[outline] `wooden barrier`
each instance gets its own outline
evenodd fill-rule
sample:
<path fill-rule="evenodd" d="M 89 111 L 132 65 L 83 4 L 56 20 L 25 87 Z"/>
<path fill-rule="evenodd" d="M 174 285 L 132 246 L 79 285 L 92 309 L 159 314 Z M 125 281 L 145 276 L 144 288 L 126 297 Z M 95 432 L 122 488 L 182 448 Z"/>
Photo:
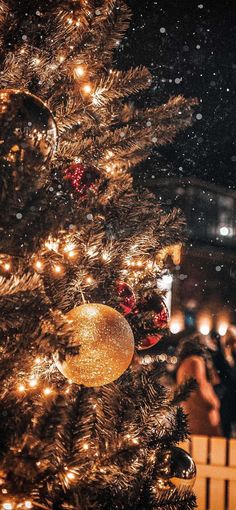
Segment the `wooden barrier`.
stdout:
<path fill-rule="evenodd" d="M 236 439 L 228 440 L 218 437 L 196 436 L 192 436 L 191 440 L 180 445 L 183 448 L 190 453 L 195 461 L 197 468 L 197 477 L 195 487 L 195 492 L 197 496 L 198 510 L 236 510 Z"/>

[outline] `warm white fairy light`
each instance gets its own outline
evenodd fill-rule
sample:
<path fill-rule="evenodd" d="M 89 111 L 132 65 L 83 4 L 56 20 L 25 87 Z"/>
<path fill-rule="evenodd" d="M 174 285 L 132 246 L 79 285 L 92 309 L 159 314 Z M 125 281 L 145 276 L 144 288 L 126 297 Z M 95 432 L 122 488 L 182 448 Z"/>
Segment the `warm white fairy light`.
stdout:
<path fill-rule="evenodd" d="M 32 388 L 36 387 L 38 383 L 38 380 L 37 379 L 33 377 L 34 378 L 31 378 L 29 382 L 29 386 Z"/>
<path fill-rule="evenodd" d="M 43 391 L 44 395 L 47 396 L 51 395 L 52 391 L 53 390 L 49 387 L 46 387 Z"/>
<path fill-rule="evenodd" d="M 86 283 L 91 284 L 92 284 L 94 280 L 93 279 L 91 276 L 88 276 L 86 279 Z"/>
<path fill-rule="evenodd" d="M 32 502 L 28 500 L 27 501 L 26 500 L 24 504 L 27 509 L 33 508 L 32 507 Z"/>
<path fill-rule="evenodd" d="M 49 240 L 45 242 L 45 246 L 48 250 L 52 251 L 56 251 L 57 252 L 59 248 L 59 241 L 57 240 Z"/>
<path fill-rule="evenodd" d="M 13 507 L 12 503 L 8 502 L 4 502 L 6 503 L 3 503 L 3 509 L 6 510 L 12 510 L 13 508 Z"/>
<path fill-rule="evenodd" d="M 83 77 L 85 74 L 85 70 L 84 66 L 80 65 L 77 65 L 74 70 L 76 76 L 79 77 Z"/>
<path fill-rule="evenodd" d="M 11 264 L 9 263 L 5 263 L 4 266 L 5 271 L 9 271 L 11 268 Z"/>
<path fill-rule="evenodd" d="M 70 481 L 71 480 L 75 479 L 75 474 L 73 472 L 69 471 L 66 475 L 66 479 L 67 477 Z"/>
<path fill-rule="evenodd" d="M 90 84 L 88 83 L 84 85 L 83 88 L 83 92 L 86 94 L 90 94 L 92 90 L 92 88 Z"/>
<path fill-rule="evenodd" d="M 18 391 L 21 393 L 25 392 L 26 388 L 23 384 L 19 384 L 21 385 L 18 385 Z"/>
<path fill-rule="evenodd" d="M 35 265 L 36 269 L 41 270 L 43 269 L 43 263 L 39 260 L 38 259 L 35 263 Z"/>
<path fill-rule="evenodd" d="M 61 266 L 58 264 L 53 267 L 53 272 L 57 274 L 60 274 L 62 271 L 62 266 Z"/>
<path fill-rule="evenodd" d="M 86 450 L 90 449 L 89 448 L 89 444 L 88 443 L 84 443 L 83 445 L 83 449 Z"/>

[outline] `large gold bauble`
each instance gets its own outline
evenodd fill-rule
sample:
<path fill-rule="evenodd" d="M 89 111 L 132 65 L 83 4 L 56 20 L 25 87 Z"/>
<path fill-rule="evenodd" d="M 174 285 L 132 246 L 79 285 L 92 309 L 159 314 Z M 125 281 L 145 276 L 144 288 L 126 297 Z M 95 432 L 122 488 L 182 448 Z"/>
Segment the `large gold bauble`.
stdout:
<path fill-rule="evenodd" d="M 55 121 L 52 114 L 45 104 L 37 97 L 25 91 L 14 89 L 0 89 L 0 160 L 9 162 L 15 172 L 22 173 L 29 171 L 33 173 L 49 162 L 55 149 L 57 141 L 57 130 Z"/>
<path fill-rule="evenodd" d="M 72 326 L 74 330 L 72 345 L 79 345 L 79 354 L 67 356 L 64 362 L 57 361 L 57 367 L 65 377 L 75 383 L 89 387 L 96 387 L 108 384 L 119 378 L 129 366 L 134 354 L 134 339 L 132 329 L 126 320 L 119 312 L 108 306 L 100 304 L 91 303 L 82 305 L 73 309 L 67 313 L 67 318 L 72 321 Z"/>
<path fill-rule="evenodd" d="M 196 466 L 192 458 L 186 451 L 181 448 L 175 446 L 168 450 L 164 450 L 158 457 L 158 466 L 159 476 L 157 480 L 157 490 L 169 490 L 172 488 L 181 488 L 183 487 L 191 489 L 194 485 L 196 477 Z"/>

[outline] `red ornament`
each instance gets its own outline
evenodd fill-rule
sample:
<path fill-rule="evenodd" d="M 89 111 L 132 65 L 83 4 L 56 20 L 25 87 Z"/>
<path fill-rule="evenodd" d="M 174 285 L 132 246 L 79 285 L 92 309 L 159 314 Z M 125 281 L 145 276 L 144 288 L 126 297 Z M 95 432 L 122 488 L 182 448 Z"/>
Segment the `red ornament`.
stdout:
<path fill-rule="evenodd" d="M 118 295 L 120 299 L 119 303 L 121 308 L 122 308 L 124 315 L 128 314 L 133 310 L 136 305 L 136 300 L 135 295 L 131 286 L 125 282 L 121 281 L 117 281 L 116 284 Z"/>
<path fill-rule="evenodd" d="M 91 189 L 96 192 L 96 185 L 100 177 L 100 175 L 98 171 L 95 167 L 91 166 L 87 167 L 80 163 L 72 163 L 65 171 L 65 179 L 69 181 L 72 187 L 81 197 L 85 198 L 87 191 Z"/>
<path fill-rule="evenodd" d="M 164 301 L 160 298 L 158 304 L 154 313 L 153 320 L 152 318 L 153 324 L 153 329 L 163 330 L 163 332 L 159 332 L 155 334 L 147 334 L 144 338 L 139 341 L 137 348 L 139 350 L 145 350 L 150 348 L 156 345 L 162 338 L 164 333 L 168 326 L 169 313 L 166 305 Z"/>

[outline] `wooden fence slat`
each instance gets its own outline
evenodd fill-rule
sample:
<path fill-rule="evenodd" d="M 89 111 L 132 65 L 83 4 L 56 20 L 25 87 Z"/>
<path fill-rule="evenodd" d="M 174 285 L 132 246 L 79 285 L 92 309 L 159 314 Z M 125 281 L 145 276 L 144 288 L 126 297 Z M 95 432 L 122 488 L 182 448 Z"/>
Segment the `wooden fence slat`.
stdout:
<path fill-rule="evenodd" d="M 200 464 L 206 465 L 208 458 L 208 436 L 192 436 L 191 448 L 190 452 L 196 464 Z M 207 510 L 207 482 L 206 477 L 201 475 L 197 473 L 196 483 L 194 488 L 197 498 L 198 510 Z"/>
<path fill-rule="evenodd" d="M 236 508 L 236 474 L 235 472 L 235 476 L 234 481 L 230 480 L 228 487 L 228 510 L 235 510 Z M 236 467 L 236 439 L 231 439 L 229 442 L 229 466 L 232 467 Z"/>
<path fill-rule="evenodd" d="M 213 478 L 210 479 L 209 500 L 209 510 L 225 510 L 225 502 L 226 494 L 225 492 L 226 488 L 226 484 L 225 479 Z M 214 466 L 226 466 L 226 454 L 227 442 L 225 438 L 216 438 L 212 437 L 210 440 L 210 464 Z"/>

